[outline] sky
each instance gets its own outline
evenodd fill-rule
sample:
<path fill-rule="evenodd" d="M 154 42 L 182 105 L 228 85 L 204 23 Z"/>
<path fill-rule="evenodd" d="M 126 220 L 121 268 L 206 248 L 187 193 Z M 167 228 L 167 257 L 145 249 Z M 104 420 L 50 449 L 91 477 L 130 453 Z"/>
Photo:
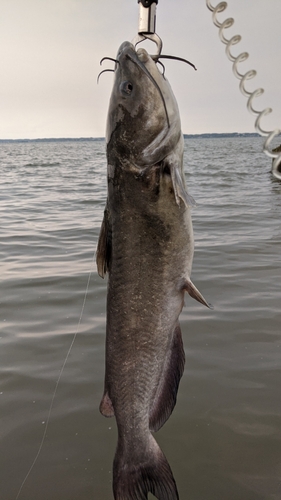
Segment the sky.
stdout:
<path fill-rule="evenodd" d="M 119 46 L 126 40 L 131 41 L 137 33 L 139 12 L 137 0 L 22 0 L 0 0 L 0 55 L 1 67 L 0 90 L 0 139 L 79 137 L 101 137 L 105 135 L 106 117 L 113 80 L 113 73 L 104 73 L 97 85 L 97 75 L 103 69 L 112 67 L 110 62 L 105 62 L 101 69 L 99 62 L 103 56 L 115 57 Z M 163 53 L 187 58 L 197 66 L 197 72 L 185 64 L 174 61 L 165 62 L 167 76 L 177 99 L 181 116 L 183 133 L 190 134 L 232 132 L 254 132 L 255 117 L 248 112 L 246 107 L 247 99 L 239 92 L 239 80 L 233 75 L 231 62 L 225 56 L 225 47 L 219 39 L 218 30 L 213 24 L 211 12 L 207 9 L 205 0 L 159 0 L 157 8 L 156 31 L 163 41 Z M 234 26 L 225 32 L 227 39 L 239 33 L 243 40 L 231 50 L 235 56 L 245 51 L 250 55 L 248 60 L 240 64 L 239 69 L 243 73 L 251 69 L 257 70 L 257 77 L 247 82 L 246 88 L 252 91 L 259 87 L 264 88 L 265 93 L 254 101 L 254 107 L 259 110 L 272 106 L 273 112 L 262 120 L 263 129 L 270 130 L 281 127 L 281 0 L 228 0 L 228 9 L 218 16 L 221 22 L 228 17 L 234 17 Z M 155 54 L 155 45 L 151 42 L 144 47 Z M 214 6 L 219 0 L 212 0 Z"/>

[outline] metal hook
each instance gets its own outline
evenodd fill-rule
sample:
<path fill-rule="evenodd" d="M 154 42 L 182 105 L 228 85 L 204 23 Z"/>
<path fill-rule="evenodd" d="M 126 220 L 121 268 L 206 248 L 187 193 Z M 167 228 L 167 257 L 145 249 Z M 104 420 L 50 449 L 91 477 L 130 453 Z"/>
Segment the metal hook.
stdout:
<path fill-rule="evenodd" d="M 147 39 L 151 40 L 156 44 L 157 48 L 157 56 L 160 56 L 162 49 L 163 44 L 161 38 L 155 33 L 156 21 L 156 7 L 159 0 L 138 0 L 139 6 L 139 18 L 138 35 L 132 40 L 132 44 L 135 46 L 139 43 Z"/>
<path fill-rule="evenodd" d="M 154 57 L 159 57 L 161 54 L 162 49 L 163 45 L 161 38 L 155 33 L 149 34 L 140 33 L 132 40 L 132 44 L 135 46 L 140 43 L 147 39 L 152 41 L 156 44 L 157 48 L 157 52 Z"/>

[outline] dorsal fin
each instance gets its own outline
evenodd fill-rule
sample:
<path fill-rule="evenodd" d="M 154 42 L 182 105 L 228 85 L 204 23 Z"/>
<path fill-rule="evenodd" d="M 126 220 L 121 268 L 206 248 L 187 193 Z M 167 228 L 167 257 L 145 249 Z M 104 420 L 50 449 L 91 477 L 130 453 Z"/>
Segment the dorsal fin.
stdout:
<path fill-rule="evenodd" d="M 104 213 L 104 217 L 102 223 L 99 236 L 96 255 L 96 260 L 98 273 L 103 279 L 109 268 L 111 256 L 111 228 L 109 220 L 109 212 L 106 205 Z"/>

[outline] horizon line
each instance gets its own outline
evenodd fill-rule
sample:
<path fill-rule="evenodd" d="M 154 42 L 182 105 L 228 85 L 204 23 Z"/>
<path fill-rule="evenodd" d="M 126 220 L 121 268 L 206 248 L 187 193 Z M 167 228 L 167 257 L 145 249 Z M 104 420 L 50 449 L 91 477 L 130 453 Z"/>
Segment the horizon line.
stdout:
<path fill-rule="evenodd" d="M 29 142 L 52 141 L 92 141 L 105 140 L 105 137 L 40 137 L 36 138 L 17 138 L 13 139 L 9 138 L 4 139 L 0 139 L 0 142 Z M 226 137 L 245 136 L 251 136 L 262 137 L 259 133 L 253 132 L 204 132 L 206 133 L 187 134 L 183 132 L 183 138 L 198 137 L 222 136 Z"/>

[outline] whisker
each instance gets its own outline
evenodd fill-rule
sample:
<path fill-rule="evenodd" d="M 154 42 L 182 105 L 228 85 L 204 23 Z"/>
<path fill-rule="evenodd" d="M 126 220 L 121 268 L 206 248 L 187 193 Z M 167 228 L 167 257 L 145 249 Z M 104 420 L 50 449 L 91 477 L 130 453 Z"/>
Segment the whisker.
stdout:
<path fill-rule="evenodd" d="M 119 64 L 119 61 L 113 58 L 109 57 L 105 57 L 101 59 L 100 64 L 101 66 L 103 62 L 103 61 L 108 60 L 112 61 Z"/>
<path fill-rule="evenodd" d="M 160 61 L 157 61 L 158 64 L 161 65 L 162 69 L 163 67 L 163 71 L 162 75 L 165 79 L 164 75 L 165 73 L 165 68 L 164 64 Z"/>
<path fill-rule="evenodd" d="M 187 63 L 188 64 L 191 66 L 197 71 L 197 69 L 194 64 L 187 60 L 183 58 L 175 56 L 167 55 L 154 55 L 156 56 L 151 56 L 154 61 L 158 62 L 158 59 L 162 58 L 163 59 L 171 59 L 176 60 Z"/>
<path fill-rule="evenodd" d="M 102 74 L 106 72 L 115 72 L 115 70 L 111 69 L 106 69 L 102 71 L 101 71 L 98 76 L 97 79 L 97 83 L 99 83 L 99 79 L 101 75 Z"/>

